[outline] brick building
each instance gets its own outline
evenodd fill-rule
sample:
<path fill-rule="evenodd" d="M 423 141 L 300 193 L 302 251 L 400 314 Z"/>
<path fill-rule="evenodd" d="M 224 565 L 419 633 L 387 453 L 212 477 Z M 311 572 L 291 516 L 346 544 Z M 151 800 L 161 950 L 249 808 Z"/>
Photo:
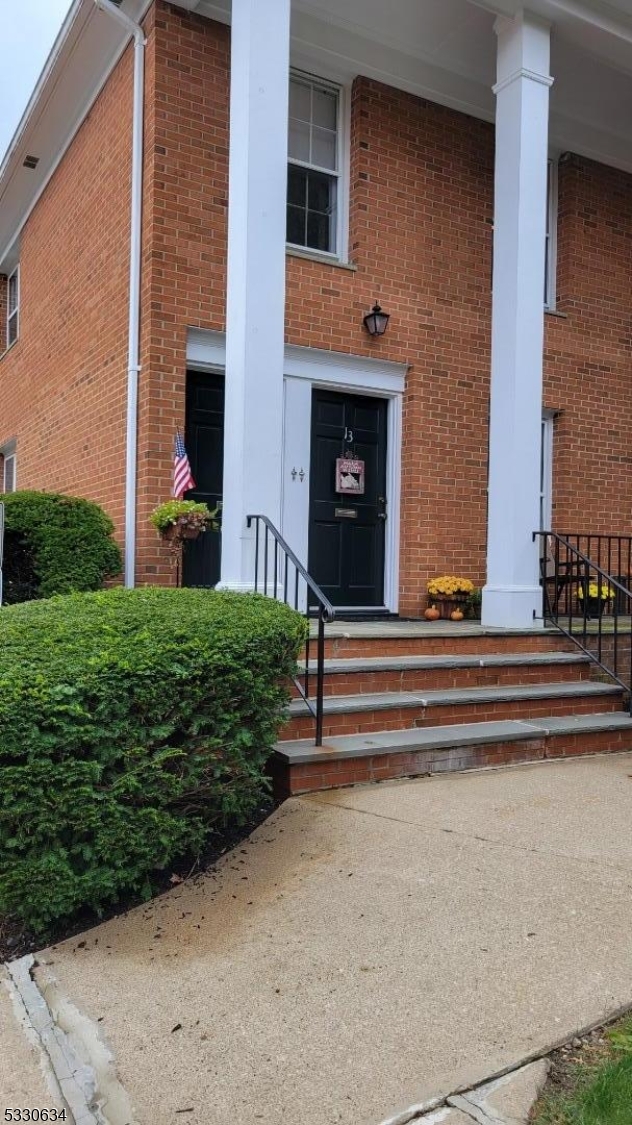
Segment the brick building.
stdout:
<path fill-rule="evenodd" d="M 593 0 L 535 0 L 530 12 L 507 0 L 481 6 L 468 0 L 377 5 L 351 0 L 237 0 L 222 2 L 76 0 L 0 170 L 0 444 L 5 488 L 45 488 L 91 497 L 110 511 L 125 549 L 127 584 L 174 580 L 167 555 L 148 522 L 149 511 L 170 495 L 175 428 L 185 432 L 200 498 L 223 499 L 222 546 L 210 535 L 188 557 L 186 580 L 248 588 L 252 581 L 252 539 L 245 516 L 265 513 L 337 605 L 419 614 L 428 576 L 457 572 L 485 585 L 483 612 L 488 625 L 528 625 L 540 605 L 538 548 L 531 535 L 537 528 L 629 533 L 632 502 L 630 380 L 632 241 L 632 28 L 622 0 L 612 0 L 607 17 Z M 364 463 L 364 493 L 336 492 L 335 465 L 341 456 Z M 363 320 L 377 301 L 390 316 L 384 335 L 370 335 Z"/>

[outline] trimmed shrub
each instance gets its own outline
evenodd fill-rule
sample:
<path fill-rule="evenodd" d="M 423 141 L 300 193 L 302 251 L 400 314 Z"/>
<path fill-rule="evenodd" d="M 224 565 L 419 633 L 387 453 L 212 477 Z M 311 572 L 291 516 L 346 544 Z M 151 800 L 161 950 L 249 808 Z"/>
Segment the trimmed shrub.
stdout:
<path fill-rule="evenodd" d="M 198 854 L 214 826 L 245 818 L 260 799 L 267 783 L 263 769 L 275 740 L 287 699 L 287 677 L 294 672 L 306 631 L 304 619 L 283 604 L 258 596 L 209 591 L 145 588 L 129 591 L 120 588 L 102 593 L 69 596 L 2 609 L 0 621 L 0 911 L 18 917 L 36 932 L 86 906 L 98 913 L 126 892 L 151 894 L 150 873 L 166 868 L 177 856 Z"/>
<path fill-rule="evenodd" d="M 10 604 L 79 591 L 99 590 L 107 578 L 117 575 L 121 569 L 121 553 L 112 536 L 113 523 L 98 505 L 85 499 L 50 493 L 24 491 L 5 495 L 1 498 L 5 506 L 4 602 Z"/>

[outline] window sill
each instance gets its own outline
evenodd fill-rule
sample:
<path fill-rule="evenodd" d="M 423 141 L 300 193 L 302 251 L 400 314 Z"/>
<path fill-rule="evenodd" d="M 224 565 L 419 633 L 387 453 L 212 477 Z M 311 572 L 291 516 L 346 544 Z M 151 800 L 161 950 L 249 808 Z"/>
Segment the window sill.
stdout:
<path fill-rule="evenodd" d="M 551 308 L 544 308 L 545 315 L 560 319 L 568 319 L 568 314 Z"/>
<path fill-rule="evenodd" d="M 316 262 L 337 268 L 347 270 L 352 272 L 356 272 L 358 267 L 354 263 L 346 262 L 332 256 L 314 251 L 306 250 L 296 247 L 290 246 L 286 246 L 286 256 Z"/>

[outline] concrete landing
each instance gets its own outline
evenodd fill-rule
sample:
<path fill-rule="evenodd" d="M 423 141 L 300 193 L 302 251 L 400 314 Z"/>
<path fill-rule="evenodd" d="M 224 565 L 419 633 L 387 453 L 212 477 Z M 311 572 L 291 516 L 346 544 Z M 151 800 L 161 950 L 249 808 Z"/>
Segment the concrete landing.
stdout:
<path fill-rule="evenodd" d="M 632 835 L 632 755 L 625 754 L 341 790 L 288 801 L 217 869 L 145 906 L 39 955 L 42 988 L 52 974 L 57 994 L 90 1020 L 113 1053 L 117 1075 L 132 1104 L 134 1123 L 206 1125 L 364 1125 L 407 1120 L 406 1110 L 480 1084 L 632 1003 Z"/>

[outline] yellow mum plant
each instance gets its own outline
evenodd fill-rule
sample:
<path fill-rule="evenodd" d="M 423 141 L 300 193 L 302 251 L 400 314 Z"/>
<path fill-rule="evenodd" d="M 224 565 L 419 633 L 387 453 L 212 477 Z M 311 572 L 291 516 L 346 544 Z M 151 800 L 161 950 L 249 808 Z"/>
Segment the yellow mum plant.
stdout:
<path fill-rule="evenodd" d="M 466 578 L 448 575 L 435 578 L 428 582 L 428 592 L 431 597 L 444 596 L 448 598 L 457 595 L 466 595 L 471 594 L 474 590 L 474 585 L 472 581 Z"/>
<path fill-rule="evenodd" d="M 588 590 L 587 594 L 588 598 L 599 598 L 602 600 L 608 600 L 614 597 L 616 591 L 608 585 L 593 581 L 588 584 Z M 579 599 L 583 599 L 585 595 L 584 590 L 584 586 L 580 585 L 578 591 L 578 595 Z"/>

